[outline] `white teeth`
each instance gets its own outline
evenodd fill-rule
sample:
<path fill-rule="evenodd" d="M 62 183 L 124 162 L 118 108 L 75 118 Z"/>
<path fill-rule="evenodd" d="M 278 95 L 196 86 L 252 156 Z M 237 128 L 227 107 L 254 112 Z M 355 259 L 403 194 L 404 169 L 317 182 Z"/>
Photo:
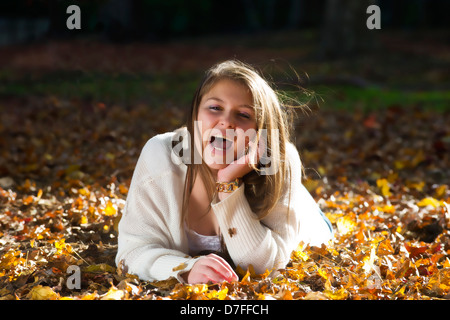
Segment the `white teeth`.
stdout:
<path fill-rule="evenodd" d="M 227 149 L 229 148 L 224 148 L 219 145 L 224 145 L 221 143 L 225 142 L 226 146 L 228 144 L 232 144 L 232 140 L 226 138 L 222 136 L 212 136 L 210 140 L 210 142 L 215 149 L 219 151 L 222 151 Z M 217 139 L 221 139 L 222 141 L 218 143 L 214 143 Z"/>
<path fill-rule="evenodd" d="M 216 139 L 218 138 L 224 140 L 231 142 L 232 140 L 225 138 L 227 137 L 219 136 L 212 136 L 211 139 L 212 141 L 213 138 Z"/>

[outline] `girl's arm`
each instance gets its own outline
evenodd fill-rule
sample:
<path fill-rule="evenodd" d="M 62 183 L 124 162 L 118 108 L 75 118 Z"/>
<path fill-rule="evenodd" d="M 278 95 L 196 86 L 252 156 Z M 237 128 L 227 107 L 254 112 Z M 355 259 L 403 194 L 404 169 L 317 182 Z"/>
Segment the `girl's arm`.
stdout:
<path fill-rule="evenodd" d="M 142 280 L 163 280 L 174 277 L 182 282 L 181 273 L 188 271 L 197 260 L 187 255 L 187 241 L 180 227 L 181 194 L 183 189 L 183 173 L 178 171 L 180 167 L 174 165 L 170 158 L 169 142 L 171 138 L 161 135 L 151 139 L 143 149 L 135 169 L 126 202 L 126 206 L 119 225 L 118 248 L 116 259 L 117 266 L 123 260 L 129 273 L 138 275 Z"/>
<path fill-rule="evenodd" d="M 289 144 L 287 148 L 287 157 L 291 170 L 291 185 L 271 213 L 261 220 L 253 213 L 244 193 L 244 185 L 219 202 L 213 203 L 212 207 L 216 215 L 230 255 L 235 263 L 245 269 L 252 264 L 256 272 L 261 273 L 274 268 L 283 268 L 289 261 L 291 253 L 298 245 L 300 241 L 314 245 L 319 245 L 329 240 L 332 236 L 329 228 L 322 216 L 319 207 L 309 193 L 301 183 L 301 165 L 298 153 L 294 145 Z"/>
<path fill-rule="evenodd" d="M 183 281 L 179 274 L 189 270 L 197 260 L 190 257 L 182 251 L 181 234 L 179 230 L 180 237 L 173 237 L 167 220 L 165 219 L 164 214 L 169 214 L 170 208 L 164 208 L 159 201 L 153 201 L 153 197 L 164 196 L 161 189 L 152 187 L 152 183 L 146 183 L 133 189 L 130 189 L 125 212 L 121 219 L 119 227 L 118 250 L 116 260 L 117 266 L 123 259 L 129 273 L 138 275 L 140 279 L 152 281 L 155 280 L 163 280 L 173 277 Z M 153 194 L 152 198 L 149 194 Z"/>

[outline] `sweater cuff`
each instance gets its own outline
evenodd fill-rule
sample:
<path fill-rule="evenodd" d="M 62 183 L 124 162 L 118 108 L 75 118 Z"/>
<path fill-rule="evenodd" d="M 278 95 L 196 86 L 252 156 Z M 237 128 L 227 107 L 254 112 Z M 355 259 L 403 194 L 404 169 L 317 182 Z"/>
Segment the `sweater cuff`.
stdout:
<path fill-rule="evenodd" d="M 176 272 L 175 275 L 176 278 L 180 283 L 185 284 L 186 284 L 186 282 L 182 276 L 185 273 L 190 271 L 195 263 L 202 257 L 196 257 L 194 258 L 190 258 L 186 261 L 182 263 L 176 267 L 172 269 L 172 270 Z"/>
<path fill-rule="evenodd" d="M 185 283 L 184 279 L 180 276 L 184 273 L 190 271 L 195 263 L 201 257 L 183 257 L 172 255 L 161 256 L 157 261 L 157 269 L 164 270 L 166 274 L 160 274 L 155 278 L 161 278 L 165 279 L 172 278 L 176 278 L 180 283 Z"/>

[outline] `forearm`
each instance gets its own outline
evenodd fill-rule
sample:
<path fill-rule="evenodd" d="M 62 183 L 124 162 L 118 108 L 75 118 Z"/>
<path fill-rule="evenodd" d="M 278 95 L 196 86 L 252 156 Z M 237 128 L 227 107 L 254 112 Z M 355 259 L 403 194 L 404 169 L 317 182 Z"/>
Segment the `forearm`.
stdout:
<path fill-rule="evenodd" d="M 154 244 L 132 243 L 129 242 L 125 245 L 119 241 L 119 248 L 116 260 L 116 264 L 119 265 L 120 261 L 123 260 L 128 273 L 137 275 L 140 279 L 149 281 L 160 280 L 165 280 L 172 277 L 177 279 L 181 282 L 184 282 L 181 276 L 181 274 L 190 270 L 197 259 L 189 256 L 180 251 L 159 247 Z"/>
<path fill-rule="evenodd" d="M 286 239 L 290 237 L 286 233 L 284 239 L 278 234 L 263 224 L 252 211 L 244 193 L 244 186 L 241 186 L 239 189 L 227 195 L 222 201 L 211 204 L 215 213 L 223 235 L 229 253 L 236 265 L 241 265 L 244 269 L 251 263 L 257 272 L 265 272 L 266 269 L 271 269 L 276 266 L 286 263 L 290 253 L 287 252 Z"/>

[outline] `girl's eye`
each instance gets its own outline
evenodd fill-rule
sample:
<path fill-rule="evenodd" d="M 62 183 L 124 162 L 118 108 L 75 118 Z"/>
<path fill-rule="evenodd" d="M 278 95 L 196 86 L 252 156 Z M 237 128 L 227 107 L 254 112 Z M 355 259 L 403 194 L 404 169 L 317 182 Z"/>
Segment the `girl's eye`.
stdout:
<path fill-rule="evenodd" d="M 240 116 L 246 119 L 250 119 L 250 115 L 246 113 L 239 113 L 239 117 Z"/>
<path fill-rule="evenodd" d="M 220 110 L 220 106 L 216 105 L 211 105 L 213 106 L 209 106 L 210 111 L 211 110 L 218 111 Z"/>

